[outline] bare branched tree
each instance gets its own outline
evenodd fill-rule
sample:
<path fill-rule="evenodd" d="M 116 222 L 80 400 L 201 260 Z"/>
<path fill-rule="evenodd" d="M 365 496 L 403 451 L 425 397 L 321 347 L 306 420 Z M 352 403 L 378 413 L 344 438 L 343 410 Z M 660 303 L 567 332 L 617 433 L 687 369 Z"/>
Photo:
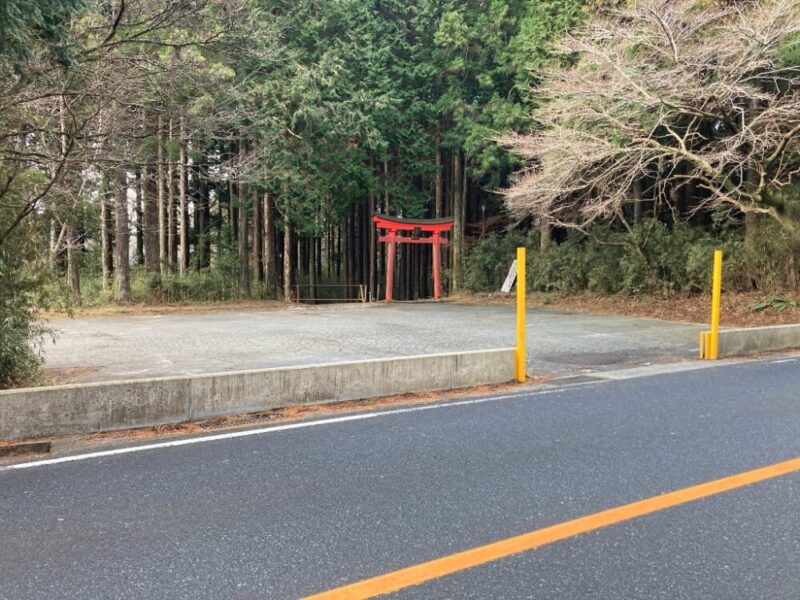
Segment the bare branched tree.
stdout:
<path fill-rule="evenodd" d="M 502 141 L 530 163 L 506 194 L 506 203 L 512 214 L 520 218 L 531 216 L 582 229 L 600 219 L 621 218 L 626 204 L 632 202 L 643 181 L 647 181 L 654 199 L 670 202 L 671 192 L 691 185 L 694 197 L 693 210 L 717 208 L 739 213 L 766 213 L 794 231 L 799 227 L 787 216 L 781 191 L 800 176 L 800 65 L 787 59 L 800 41 L 800 4 L 795 0 L 758 0 L 750 2 L 703 3 L 702 11 L 696 0 L 639 0 L 627 8 L 603 14 L 577 35 L 567 37 L 562 47 L 569 64 L 549 71 L 540 91 L 541 107 L 535 115 L 543 127 L 535 133 L 506 136 Z"/>
<path fill-rule="evenodd" d="M 0 223 L 0 248 L 30 214 L 76 203 L 75 191 L 86 187 L 79 174 L 92 176 L 110 170 L 153 164 L 151 139 L 159 132 L 142 129 L 142 114 L 182 112 L 203 91 L 216 83 L 199 51 L 217 42 L 236 27 L 243 7 L 240 0 L 173 2 L 150 0 L 116 0 L 107 3 L 108 12 L 91 12 L 73 20 L 70 30 L 70 65 L 61 64 L 48 54 L 36 55 L 28 63 L 23 76 L 13 62 L 0 56 L 0 210 L 5 211 Z"/>

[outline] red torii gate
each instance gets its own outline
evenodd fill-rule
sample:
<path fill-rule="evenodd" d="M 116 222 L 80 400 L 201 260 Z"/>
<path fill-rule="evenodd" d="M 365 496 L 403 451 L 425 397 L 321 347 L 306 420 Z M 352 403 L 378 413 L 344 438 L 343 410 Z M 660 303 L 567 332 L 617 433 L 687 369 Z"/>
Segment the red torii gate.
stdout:
<path fill-rule="evenodd" d="M 434 288 L 434 298 L 438 300 L 441 296 L 441 283 L 440 246 L 449 244 L 447 239 L 441 235 L 451 231 L 454 223 L 453 218 L 435 219 L 405 219 L 375 214 L 373 220 L 379 230 L 386 230 L 387 234 L 378 236 L 378 241 L 388 244 L 386 272 L 386 301 L 391 303 L 393 292 L 395 256 L 397 243 L 415 244 L 430 244 L 434 248 L 432 253 Z M 431 234 L 423 238 L 422 233 Z M 403 235 L 399 232 L 410 232 Z"/>

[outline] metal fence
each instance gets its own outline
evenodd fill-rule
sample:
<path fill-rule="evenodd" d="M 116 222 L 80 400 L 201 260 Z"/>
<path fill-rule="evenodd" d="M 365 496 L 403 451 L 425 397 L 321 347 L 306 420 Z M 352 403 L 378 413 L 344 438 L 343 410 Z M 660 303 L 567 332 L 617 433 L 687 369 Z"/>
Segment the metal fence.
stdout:
<path fill-rule="evenodd" d="M 318 284 L 313 286 L 309 284 L 294 284 L 295 294 L 294 300 L 296 304 L 305 303 L 311 304 L 322 303 L 364 303 L 373 301 L 373 298 L 368 296 L 367 288 L 367 284 L 355 284 L 351 285 L 339 284 Z M 356 289 L 355 298 L 345 297 L 345 289 Z M 333 292 L 333 297 L 329 294 Z M 341 293 L 337 292 L 341 289 Z"/>

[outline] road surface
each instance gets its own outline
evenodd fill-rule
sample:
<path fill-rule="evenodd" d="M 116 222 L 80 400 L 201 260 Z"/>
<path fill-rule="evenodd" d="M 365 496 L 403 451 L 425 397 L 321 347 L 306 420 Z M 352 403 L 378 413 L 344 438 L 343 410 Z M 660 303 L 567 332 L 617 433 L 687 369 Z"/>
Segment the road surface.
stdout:
<path fill-rule="evenodd" d="M 45 463 L 20 463 L 26 469 L 0 469 L 0 599 L 110 599 L 300 598 L 558 524 L 677 490 L 683 500 L 646 515 L 588 527 L 555 542 L 465 569 L 457 557 L 452 574 L 419 580 L 386 597 L 410 599 L 482 598 L 798 599 L 800 588 L 800 462 L 789 463 L 789 474 L 758 476 L 763 479 L 691 501 L 692 487 L 800 457 L 800 358 L 788 358 L 620 380 L 531 390 L 499 396 L 328 417 L 265 429 L 186 439 L 122 448 L 119 453 Z"/>
<path fill-rule="evenodd" d="M 469 306 L 435 303 L 413 304 L 381 304 L 319 307 L 299 306 L 284 310 L 242 311 L 66 319 L 50 324 L 59 332 L 56 343 L 45 348 L 46 367 L 53 369 L 72 369 L 75 382 L 87 382 L 198 374 L 472 350 L 515 346 L 515 313 L 512 306 Z M 615 369 L 628 365 L 675 360 L 696 356 L 700 331 L 708 327 L 648 319 L 576 314 L 532 309 L 528 313 L 528 371 L 533 374 L 558 374 Z"/>

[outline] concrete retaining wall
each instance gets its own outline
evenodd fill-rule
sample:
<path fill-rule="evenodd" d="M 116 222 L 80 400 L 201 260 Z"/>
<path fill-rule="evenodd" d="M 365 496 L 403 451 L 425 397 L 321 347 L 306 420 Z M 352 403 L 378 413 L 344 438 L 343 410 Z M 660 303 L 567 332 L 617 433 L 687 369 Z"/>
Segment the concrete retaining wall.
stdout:
<path fill-rule="evenodd" d="M 0 391 L 0 440 L 76 434 L 178 423 L 190 420 L 263 411 L 286 406 L 352 400 L 416 392 L 435 391 L 509 382 L 514 379 L 514 349 L 493 350 L 385 359 L 170 378 L 162 378 L 91 384 L 81 384 Z"/>
<path fill-rule="evenodd" d="M 755 353 L 800 348 L 800 325 L 781 325 L 763 327 L 721 330 L 719 340 L 719 358 Z"/>

